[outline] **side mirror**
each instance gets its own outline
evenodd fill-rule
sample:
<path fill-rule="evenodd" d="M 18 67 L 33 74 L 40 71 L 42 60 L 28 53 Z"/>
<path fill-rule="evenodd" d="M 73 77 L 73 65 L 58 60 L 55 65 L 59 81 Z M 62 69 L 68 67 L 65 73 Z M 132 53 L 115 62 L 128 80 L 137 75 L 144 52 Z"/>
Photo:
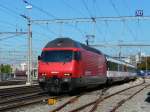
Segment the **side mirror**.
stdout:
<path fill-rule="evenodd" d="M 38 56 L 38 60 L 41 60 L 41 56 Z"/>

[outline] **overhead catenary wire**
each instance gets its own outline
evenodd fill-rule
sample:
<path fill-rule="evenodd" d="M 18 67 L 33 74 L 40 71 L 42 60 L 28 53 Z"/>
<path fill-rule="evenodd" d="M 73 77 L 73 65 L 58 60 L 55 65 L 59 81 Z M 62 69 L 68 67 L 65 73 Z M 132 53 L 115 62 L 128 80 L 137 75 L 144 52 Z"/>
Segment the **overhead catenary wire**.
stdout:
<path fill-rule="evenodd" d="M 4 41 L 0 41 L 1 42 L 0 47 L 1 51 L 2 51 L 2 49 L 6 49 L 3 51 L 7 51 L 7 49 L 12 50 L 10 49 L 16 48 L 14 49 L 21 48 L 19 49 L 23 48 L 26 48 L 27 44 L 22 44 L 24 43 L 17 45 L 19 44 L 15 44 L 14 46 L 14 42 L 10 41 L 12 42 Z M 26 50 L 24 49 L 22 49 L 22 50 Z"/>
<path fill-rule="evenodd" d="M 68 26 L 73 28 L 77 30 L 82 36 L 83 38 L 86 34 L 86 33 L 80 29 L 77 25 L 78 25 L 78 23 L 77 21 L 74 25 L 67 23 L 66 23 Z"/>
<path fill-rule="evenodd" d="M 18 37 L 17 36 L 21 36 L 25 34 L 15 34 L 15 33 L 12 35 L 11 36 L 7 36 L 8 37 L 0 38 L 0 43 L 1 41 L 4 42 L 1 44 L 1 50 L 0 50 L 0 53 L 1 55 L 0 55 L 0 63 L 2 60 L 1 60 L 1 57 L 5 57 L 6 58 L 7 57 L 7 62 L 11 57 L 15 57 L 13 60 L 14 61 L 16 57 L 17 59 L 21 57 L 14 56 L 14 54 L 13 55 L 10 55 L 10 56 L 7 54 L 10 53 L 10 51 L 7 53 L 7 52 L 4 53 L 2 50 L 2 49 L 5 49 L 5 52 L 8 48 L 9 50 L 21 48 L 20 49 L 22 48 L 21 46 L 23 46 L 22 44 L 19 47 L 16 47 L 16 44 L 15 44 L 12 41 L 8 43 L 7 40 L 10 40 L 11 38 L 16 38 L 15 41 Z M 11 32 L 6 32 L 6 33 L 11 33 Z M 3 48 L 3 46 L 5 47 Z M 9 56 L 8 58 L 7 56 Z M 4 32 L 3 32 L 4 33 Z M 7 42 L 7 43 L 6 43 Z M 26 47 L 26 46 L 25 46 Z M 16 48 L 15 47 L 16 47 Z M 12 61 L 12 60 L 11 60 Z M 7 63 L 8 63 L 8 62 Z"/>
<path fill-rule="evenodd" d="M 122 21 L 126 26 L 127 29 L 131 35 L 134 39 L 135 41 L 136 39 L 136 38 L 134 34 L 124 19 L 122 19 Z M 117 8 L 113 1 L 111 0 L 109 0 L 111 5 L 116 13 L 117 13 L 118 16 L 121 17 L 120 13 Z"/>
<path fill-rule="evenodd" d="M 22 38 L 22 36 L 27 34 L 27 32 L 0 32 L 0 35 L 5 35 L 6 36 L 0 37 L 0 41 L 2 41 L 3 43 L 1 43 L 1 49 L 3 48 L 3 45 L 5 49 L 12 48 L 17 45 L 16 44 L 14 45 L 14 43 L 13 42 L 15 42 L 15 41 L 20 41 L 21 40 L 22 41 L 22 39 L 25 39 L 25 37 Z M 12 39 L 15 38 L 12 43 Z M 7 37 L 6 35 L 8 35 Z M 3 43 L 5 43 L 4 45 Z M 9 42 L 9 41 L 11 41 Z M 21 37 L 20 37 L 21 36 Z M 19 37 L 20 37 L 20 38 Z M 19 48 L 20 48 L 20 47 Z"/>
<path fill-rule="evenodd" d="M 51 39 L 50 35 L 48 35 L 45 33 L 39 32 L 35 30 L 33 31 L 34 33 L 34 35 L 38 35 L 39 37 L 43 37 L 41 38 L 34 37 L 32 38 L 37 39 L 41 41 L 42 41 L 44 37 L 44 41 L 45 40 Z"/>
<path fill-rule="evenodd" d="M 2 13 L 6 14 L 10 13 L 8 14 L 12 16 L 12 17 L 19 18 L 20 16 L 18 10 L 13 9 L 3 4 L 6 4 L 4 3 L 2 4 L 1 2 L 0 7 L 2 10 L 0 10 Z M 5 27 L 7 25 L 13 28 L 13 26 L 16 31 L 21 30 L 22 30 L 22 28 L 16 27 L 17 26 L 13 24 L 3 20 L 0 21 L 4 24 L 5 24 Z"/>
<path fill-rule="evenodd" d="M 96 16 L 97 15 L 94 16 L 92 15 L 89 9 L 87 4 L 86 4 L 85 0 L 82 0 L 83 4 L 87 11 L 93 23 L 94 26 L 95 24 L 94 30 L 93 28 L 93 32 L 94 38 L 96 36 L 95 32 L 96 34 L 95 29 L 96 26 L 98 33 L 99 32 L 100 35 L 102 35 L 102 31 L 101 30 L 98 26 L 99 25 L 95 25 L 97 24 L 96 18 L 95 20 Z M 93 6 L 95 4 L 94 0 L 93 2 Z"/>
<path fill-rule="evenodd" d="M 111 5 L 119 17 L 121 16 L 116 6 L 112 0 L 109 0 Z"/>
<path fill-rule="evenodd" d="M 50 33 L 54 35 L 57 35 L 57 33 L 53 31 L 52 30 L 47 28 L 40 24 L 38 24 L 38 27 L 48 31 Z"/>
<path fill-rule="evenodd" d="M 14 29 L 15 27 L 15 31 L 17 28 L 18 31 L 18 28 L 16 27 L 17 26 L 13 24 L 3 20 L 0 20 L 0 24 L 4 25 L 6 25 L 2 27 L 13 28 Z"/>
<path fill-rule="evenodd" d="M 22 34 L 15 34 L 15 35 L 2 38 L 0 38 L 0 41 L 8 39 L 18 37 L 16 36 L 24 35 Z"/>
<path fill-rule="evenodd" d="M 97 8 L 97 13 L 98 11 L 97 15 L 102 16 L 103 16 L 103 14 L 100 6 L 97 5 L 100 3 L 96 2 L 100 0 L 93 0 L 93 2 L 95 6 L 95 11 Z"/>
<path fill-rule="evenodd" d="M 74 25 L 71 25 L 71 24 L 65 24 L 72 27 L 74 27 L 76 30 L 79 31 L 80 33 L 83 32 L 81 31 L 82 30 L 74 26 Z M 46 13 L 48 16 L 53 17 L 55 20 L 57 17 L 51 14 Z M 60 35 L 52 31 L 51 29 L 50 32 L 55 35 Z M 37 6 L 35 6 L 34 4 L 30 4 L 33 5 L 33 7 L 35 7 L 39 9 Z M 45 11 L 42 9 L 42 11 L 40 11 L 44 13 Z M 59 24 L 64 22 L 60 22 Z M 46 23 L 48 25 L 49 23 Z M 84 34 L 82 33 L 82 34 Z M 44 12 L 43 11 L 44 11 Z M 34 21 L 34 20 L 33 21 Z M 33 22 L 34 23 L 34 22 Z M 42 27 L 42 26 L 41 26 Z"/>
<path fill-rule="evenodd" d="M 75 25 L 72 25 L 68 23 L 65 23 L 70 27 L 74 27 L 74 29 L 75 29 L 84 37 L 85 36 L 85 32 L 84 32 L 79 28 L 77 27 L 77 23 L 76 21 Z M 75 12 L 76 12 L 83 16 L 83 13 L 73 7 L 64 0 L 62 0 L 63 3 L 70 8 Z M 60 24 L 63 24 L 63 22 L 60 22 Z"/>
<path fill-rule="evenodd" d="M 94 19 L 93 26 L 93 34 L 95 39 L 96 37 L 96 31 L 98 31 L 98 32 L 100 35 L 101 37 L 102 33 L 102 32 L 98 25 L 97 21 L 95 20 Z M 94 15 L 93 17 L 95 18 L 97 16 L 96 9 L 96 0 L 92 0 L 92 3 L 94 12 L 93 16 Z M 97 30 L 96 29 L 97 27 Z"/>
<path fill-rule="evenodd" d="M 96 6 L 96 0 L 92 0 L 92 2 L 94 13 L 94 17 L 98 16 L 97 15 Z"/>
<path fill-rule="evenodd" d="M 28 5 L 30 5 L 34 7 L 38 10 L 53 18 L 54 19 L 58 18 L 54 15 L 48 12 L 41 8 L 40 8 L 37 6 L 33 4 L 28 2 L 27 0 L 24 0 L 22 1 Z M 56 33 L 51 30 L 50 32 L 55 35 L 58 35 Z M 75 26 L 76 31 L 77 30 L 79 31 L 79 28 L 77 29 L 76 28 Z M 39 26 L 42 27 L 45 29 L 43 26 Z M 48 24 L 50 23 L 46 23 L 44 24 Z M 38 25 L 41 24 L 40 22 Z M 74 27 L 73 24 L 72 26 Z M 68 25 L 68 24 L 67 23 L 67 25 Z"/>
<path fill-rule="evenodd" d="M 38 10 L 43 13 L 55 19 L 56 18 L 58 18 L 56 16 L 45 10 L 33 4 L 28 2 L 27 0 L 23 0 L 24 3 L 28 5 L 30 5 Z"/>
<path fill-rule="evenodd" d="M 132 10 L 131 12 L 131 7 L 129 5 L 126 0 L 123 0 L 122 2 L 125 7 L 127 7 L 128 11 L 129 11 L 129 15 L 133 15 Z"/>
<path fill-rule="evenodd" d="M 142 23 L 138 18 L 137 23 L 137 30 L 139 31 L 136 33 L 140 35 L 137 35 L 137 38 L 138 36 L 139 38 L 141 33 L 141 37 L 143 33 L 144 34 L 142 26 Z"/>
<path fill-rule="evenodd" d="M 84 6 L 88 13 L 91 18 L 93 17 L 89 9 L 87 4 L 86 4 L 85 0 L 81 0 Z"/>
<path fill-rule="evenodd" d="M 84 17 L 85 15 L 80 11 L 76 8 L 75 8 L 67 2 L 65 1 L 67 0 L 59 0 L 69 8 L 71 9 L 78 14 L 79 14 Z"/>
<path fill-rule="evenodd" d="M 107 20 L 105 21 L 104 21 L 107 28 L 107 35 L 109 30 L 110 35 L 111 33 L 110 25 L 109 25 Z"/>
<path fill-rule="evenodd" d="M 15 11 L 15 10 L 8 7 L 3 4 L 4 5 L 0 4 L 0 8 L 2 8 L 6 10 L 12 14 L 17 17 L 20 17 L 19 14 L 20 16 L 19 12 Z"/>
<path fill-rule="evenodd" d="M 92 0 L 93 2 L 93 4 L 96 12 L 96 8 L 97 9 L 98 13 L 96 16 L 95 14 L 95 19 L 97 15 L 103 17 L 103 14 L 100 8 L 101 7 L 97 5 L 100 4 L 96 2 L 100 0 Z M 96 22 L 97 26 L 96 24 L 97 28 L 97 32 L 98 31 L 100 35 L 103 35 L 103 39 L 105 39 L 102 41 L 106 41 L 106 30 L 104 34 L 103 32 L 99 27 L 100 23 Z M 109 27 L 110 26 L 106 25 L 107 28 L 110 32 L 109 28 Z M 105 22 L 105 21 L 104 20 L 104 22 Z"/>

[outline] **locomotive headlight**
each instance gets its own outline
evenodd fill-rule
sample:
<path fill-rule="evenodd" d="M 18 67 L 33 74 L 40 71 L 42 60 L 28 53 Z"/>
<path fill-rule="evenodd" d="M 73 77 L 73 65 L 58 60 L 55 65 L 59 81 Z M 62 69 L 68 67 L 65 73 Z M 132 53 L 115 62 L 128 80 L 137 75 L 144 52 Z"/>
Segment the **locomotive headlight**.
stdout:
<path fill-rule="evenodd" d="M 64 76 L 71 76 L 71 74 L 69 73 L 64 73 Z"/>
<path fill-rule="evenodd" d="M 42 76 L 46 76 L 45 72 L 43 75 L 42 73 Z"/>

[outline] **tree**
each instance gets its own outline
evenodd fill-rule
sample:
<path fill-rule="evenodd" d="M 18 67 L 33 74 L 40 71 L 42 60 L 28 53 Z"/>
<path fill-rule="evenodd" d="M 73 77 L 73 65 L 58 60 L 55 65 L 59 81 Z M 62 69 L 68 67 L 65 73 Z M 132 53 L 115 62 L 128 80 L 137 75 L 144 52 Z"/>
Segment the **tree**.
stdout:
<path fill-rule="evenodd" d="M 12 69 L 10 65 L 6 64 L 8 65 L 5 65 L 1 64 L 0 67 L 0 72 L 3 73 L 12 73 Z"/>
<path fill-rule="evenodd" d="M 146 70 L 146 60 L 147 62 L 147 70 L 150 70 L 150 57 L 142 57 L 142 62 L 137 65 L 138 69 L 142 70 Z"/>

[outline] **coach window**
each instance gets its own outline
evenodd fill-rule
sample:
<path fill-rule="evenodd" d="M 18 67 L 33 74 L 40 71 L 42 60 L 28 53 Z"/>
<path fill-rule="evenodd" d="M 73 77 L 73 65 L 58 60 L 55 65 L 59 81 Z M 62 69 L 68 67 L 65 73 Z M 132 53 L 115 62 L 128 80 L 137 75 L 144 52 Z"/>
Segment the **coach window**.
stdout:
<path fill-rule="evenodd" d="M 124 71 L 127 72 L 127 67 L 128 66 L 124 65 Z"/>
<path fill-rule="evenodd" d="M 120 64 L 120 71 L 123 72 L 124 70 L 124 65 L 122 64 Z"/>
<path fill-rule="evenodd" d="M 117 69 L 117 65 L 119 64 L 112 62 L 108 61 L 107 65 L 108 64 L 109 71 L 116 71 Z"/>

